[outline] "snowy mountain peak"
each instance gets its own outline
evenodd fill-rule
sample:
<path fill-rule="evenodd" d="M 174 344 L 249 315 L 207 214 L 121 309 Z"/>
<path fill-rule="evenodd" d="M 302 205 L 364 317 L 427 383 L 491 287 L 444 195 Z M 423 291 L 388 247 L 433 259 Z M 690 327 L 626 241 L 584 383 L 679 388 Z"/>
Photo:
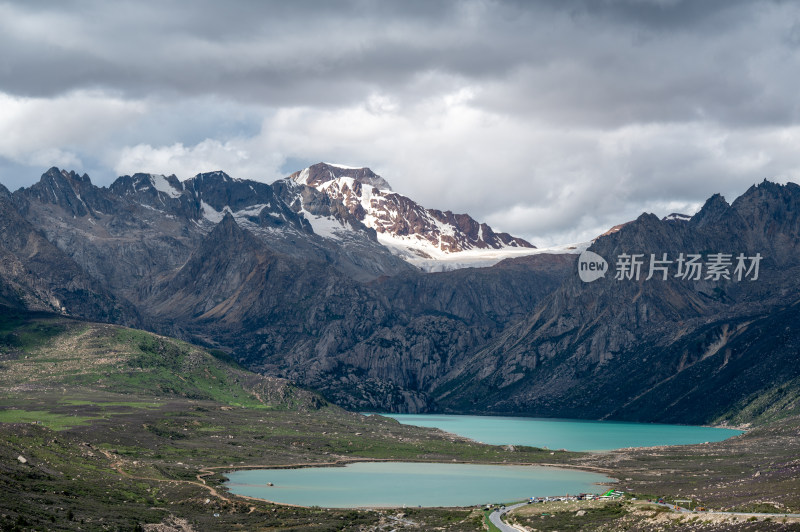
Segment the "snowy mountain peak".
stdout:
<path fill-rule="evenodd" d="M 380 176 L 374 173 L 371 169 L 364 167 L 360 168 L 328 163 L 318 163 L 288 177 L 297 183 L 320 189 L 324 184 L 343 179 L 350 179 L 354 182 L 376 188 L 379 190 L 392 191 L 391 186 Z"/>
<path fill-rule="evenodd" d="M 393 192 L 387 182 L 368 168 L 356 168 L 326 163 L 318 163 L 288 177 L 285 182 L 292 184 L 284 189 L 295 196 L 286 201 L 305 213 L 313 215 L 310 219 L 315 228 L 324 224 L 326 233 L 336 234 L 336 223 L 343 228 L 353 227 L 353 220 L 375 231 L 379 242 L 410 262 L 451 259 L 454 255 L 467 252 L 472 255 L 490 253 L 496 261 L 505 258 L 497 250 L 513 250 L 517 252 L 535 249 L 529 242 L 504 233 L 496 233 L 486 224 L 478 222 L 468 215 L 424 208 L 406 196 Z M 305 192 L 311 189 L 322 194 L 330 204 L 321 201 Z M 330 208 L 334 204 L 341 205 L 340 209 Z"/>

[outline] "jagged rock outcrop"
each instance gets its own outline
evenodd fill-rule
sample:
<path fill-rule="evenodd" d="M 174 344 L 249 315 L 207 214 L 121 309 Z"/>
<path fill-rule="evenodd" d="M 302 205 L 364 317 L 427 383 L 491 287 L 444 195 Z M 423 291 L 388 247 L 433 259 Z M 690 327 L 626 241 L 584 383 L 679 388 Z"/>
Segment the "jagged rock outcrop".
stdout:
<path fill-rule="evenodd" d="M 18 211 L 11 200 L 11 195 L 5 187 L 0 186 L 0 301 L 7 306 L 62 313 L 103 322 L 111 322 L 134 326 L 142 324 L 140 316 L 134 307 L 124 300 L 117 297 L 88 275 L 66 254 L 42 236 Z M 63 198 L 77 209 L 74 196 L 65 192 Z"/>
<path fill-rule="evenodd" d="M 86 273 L 120 297 L 137 304 L 148 294 L 153 280 L 183 264 L 204 230 L 188 219 L 174 216 L 175 211 L 154 209 L 149 203 L 160 198 L 143 187 L 140 180 L 120 178 L 135 188 L 144 199 L 140 202 L 131 197 L 131 190 L 118 186 L 113 190 L 94 186 L 88 177 L 51 169 L 33 186 L 16 191 L 13 195 L 14 202 L 30 223 L 41 230 L 46 238 L 75 261 Z"/>
<path fill-rule="evenodd" d="M 18 208 L 27 216 L 28 200 L 34 200 L 40 203 L 59 206 L 65 215 L 73 217 L 83 217 L 89 215 L 97 215 L 113 210 L 113 201 L 99 189 L 93 186 L 88 175 L 79 175 L 73 171 L 69 172 L 53 167 L 42 175 L 40 181 L 27 189 L 23 189 L 23 194 L 15 194 L 15 198 L 23 199 L 18 204 Z"/>

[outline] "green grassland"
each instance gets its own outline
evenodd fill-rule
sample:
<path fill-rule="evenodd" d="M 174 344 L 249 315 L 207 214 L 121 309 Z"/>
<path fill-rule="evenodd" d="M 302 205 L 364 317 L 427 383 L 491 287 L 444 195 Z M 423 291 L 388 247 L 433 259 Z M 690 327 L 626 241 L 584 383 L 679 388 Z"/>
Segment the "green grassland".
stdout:
<path fill-rule="evenodd" d="M 325 510 L 287 507 L 235 497 L 225 492 L 223 473 L 237 468 L 331 463 L 368 459 L 528 463 L 566 461 L 571 455 L 524 447 L 511 450 L 479 444 L 434 430 L 405 426 L 390 419 L 347 412 L 283 380 L 253 374 L 229 362 L 226 357 L 174 339 L 109 325 L 82 322 L 51 315 L 3 311 L 0 315 L 0 530 L 142 530 L 152 523 L 184 524 L 198 530 L 341 530 L 395 523 L 394 511 Z M 481 513 L 467 509 L 416 509 L 404 511 L 404 519 L 425 529 L 479 530 Z"/>

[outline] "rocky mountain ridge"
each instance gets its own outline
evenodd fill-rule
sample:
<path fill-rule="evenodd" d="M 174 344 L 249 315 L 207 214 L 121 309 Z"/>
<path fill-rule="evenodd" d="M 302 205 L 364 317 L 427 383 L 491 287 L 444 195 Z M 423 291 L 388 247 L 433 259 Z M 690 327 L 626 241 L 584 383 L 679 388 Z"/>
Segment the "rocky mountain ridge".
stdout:
<path fill-rule="evenodd" d="M 105 321 L 134 326 L 142 324 L 141 317 L 135 308 L 122 298 L 117 297 L 101 283 L 86 273 L 71 257 L 45 238 L 36 227 L 29 223 L 14 206 L 10 192 L 0 184 L 0 302 L 11 307 L 67 313 L 99 321 Z M 67 203 L 86 212 L 86 205 L 76 198 L 65 195 Z"/>
<path fill-rule="evenodd" d="M 577 273 L 578 255 L 541 253 L 504 260 L 491 267 L 425 274 L 380 245 L 380 232 L 364 223 L 367 211 L 319 188 L 328 182 L 321 166 L 304 178 L 316 187 L 289 178 L 270 185 L 234 179 L 221 172 L 202 173 L 187 181 L 147 173 L 121 177 L 108 188 L 94 186 L 88 177 L 51 168 L 36 185 L 12 193 L 0 189 L 0 295 L 4 304 L 53 310 L 113 323 L 138 323 L 149 329 L 221 349 L 247 367 L 319 390 L 334 402 L 352 409 L 469 412 L 646 420 L 707 422 L 725 416 L 732 405 L 750 405 L 757 395 L 798 377 L 794 328 L 800 296 L 795 280 L 800 268 L 800 187 L 766 182 L 753 187 L 731 204 L 714 195 L 692 219 L 643 215 L 594 240 L 589 250 L 606 259 L 610 271 L 593 283 L 582 282 Z M 706 269 L 714 254 L 729 254 L 728 278 L 677 278 L 678 257 L 699 254 Z M 353 175 L 336 177 L 348 188 L 385 190 L 379 177 L 363 169 L 342 169 Z M 748 258 L 762 256 L 758 280 L 736 280 L 733 268 L 739 253 Z M 642 257 L 642 275 L 618 278 L 620 257 Z M 671 276 L 646 279 L 649 260 L 667 255 Z M 335 222 L 323 237 L 317 231 L 321 218 Z M 712 402 L 699 400 L 712 389 L 720 391 Z"/>

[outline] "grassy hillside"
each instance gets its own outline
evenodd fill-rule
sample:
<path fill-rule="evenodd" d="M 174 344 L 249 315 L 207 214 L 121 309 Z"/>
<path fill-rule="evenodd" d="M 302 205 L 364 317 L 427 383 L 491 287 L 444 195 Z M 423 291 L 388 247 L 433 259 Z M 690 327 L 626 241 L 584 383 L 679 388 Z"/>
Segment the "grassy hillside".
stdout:
<path fill-rule="evenodd" d="M 436 431 L 406 426 L 385 418 L 349 413 L 286 381 L 253 374 L 231 363 L 223 354 L 209 352 L 181 341 L 110 325 L 82 322 L 58 316 L 0 309 L 0 530 L 142 530 L 149 523 L 184 523 L 196 530 L 235 529 L 269 529 L 336 530 L 387 521 L 386 511 L 328 511 L 285 507 L 233 497 L 224 493 L 222 472 L 242 467 L 331 462 L 359 459 L 398 459 L 451 461 L 520 462 L 565 460 L 568 454 L 521 448 L 511 451 L 470 442 Z M 415 511 L 415 522 L 458 530 L 473 529 L 475 516 L 468 510 L 421 510 Z"/>
<path fill-rule="evenodd" d="M 787 418 L 800 416 L 800 378 L 795 378 L 754 394 L 734 405 L 727 413 L 716 420 L 717 423 L 728 423 L 734 425 L 744 425 L 748 424 L 759 425 L 782 420 Z"/>
<path fill-rule="evenodd" d="M 215 401 L 229 406 L 263 409 L 304 407 L 317 409 L 325 403 L 317 396 L 290 386 L 284 381 L 256 375 L 235 365 L 221 353 L 212 353 L 178 340 L 162 337 L 145 332 L 108 325 L 88 323 L 40 314 L 7 313 L 0 318 L 0 358 L 2 365 L 0 384 L 10 398 L 15 399 L 21 395 L 61 394 L 59 403 L 77 406 L 92 403 L 85 396 L 117 394 L 125 397 L 118 406 L 147 408 L 167 399 L 181 399 Z M 129 400 L 133 396 L 147 397 L 147 401 Z M 107 398 L 101 402 L 108 406 L 114 403 Z"/>

